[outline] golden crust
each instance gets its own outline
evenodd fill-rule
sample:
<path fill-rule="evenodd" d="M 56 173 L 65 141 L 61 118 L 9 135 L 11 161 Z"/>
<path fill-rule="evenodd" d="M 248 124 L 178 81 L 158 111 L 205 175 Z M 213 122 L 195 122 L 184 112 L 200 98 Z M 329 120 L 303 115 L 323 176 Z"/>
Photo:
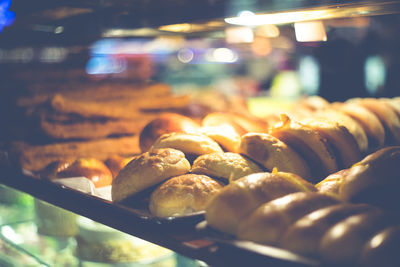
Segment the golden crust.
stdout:
<path fill-rule="evenodd" d="M 196 212 L 203 211 L 212 197 L 224 186 L 215 180 L 205 175 L 189 174 L 172 177 L 163 183 L 151 194 L 149 208 L 152 214 L 160 217 L 179 216 L 189 214 Z"/>
<path fill-rule="evenodd" d="M 361 152 L 355 139 L 349 132 L 346 127 L 335 122 L 324 119 L 309 118 L 311 119 L 304 120 L 300 121 L 307 126 L 321 134 L 329 143 L 333 147 L 336 158 L 340 168 L 347 168 L 357 162 L 361 159 Z"/>
<path fill-rule="evenodd" d="M 238 230 L 238 238 L 265 244 L 275 244 L 290 225 L 298 219 L 315 210 L 340 203 L 338 199 L 328 195 L 314 192 L 299 192 L 290 194 L 263 204 L 253 212 L 245 219 L 240 224 Z"/>
<path fill-rule="evenodd" d="M 212 177 L 223 178 L 231 181 L 237 180 L 237 179 L 250 174 L 264 171 L 255 163 L 241 155 L 237 153 L 226 152 L 222 153 L 218 152 L 216 153 L 205 154 L 198 157 L 193 163 L 191 172 L 196 173 L 208 175 Z"/>
<path fill-rule="evenodd" d="M 249 133 L 242 136 L 239 149 L 239 153 L 242 153 L 271 171 L 275 168 L 279 171 L 286 172 L 290 172 L 298 175 L 308 180 L 311 175 L 308 165 L 300 156 L 298 153 L 286 144 L 273 136 L 265 133 Z"/>
<path fill-rule="evenodd" d="M 223 151 L 219 144 L 207 136 L 199 134 L 177 133 L 168 133 L 170 134 L 165 134 L 158 138 L 156 142 L 153 145 L 151 149 L 168 148 L 173 148 L 181 151 L 186 154 L 191 155 L 199 155 L 211 153 L 216 152 L 223 152 Z"/>
<path fill-rule="evenodd" d="M 281 115 L 282 120 L 281 124 L 271 128 L 270 134 L 275 137 L 284 142 L 293 148 L 306 159 L 307 162 L 310 166 L 313 172 L 311 177 L 315 180 L 319 180 L 329 174 L 338 170 L 336 159 L 332 149 L 325 138 L 321 136 L 318 132 L 302 124 L 292 120 L 285 115 Z"/>
<path fill-rule="evenodd" d="M 112 186 L 112 201 L 119 202 L 132 195 L 157 184 L 169 178 L 187 173 L 190 169 L 190 164 L 182 151 L 169 148 L 164 149 L 156 149 L 142 154 L 136 157 L 125 166 L 113 181 Z"/>
<path fill-rule="evenodd" d="M 236 234 L 237 228 L 241 220 L 262 204 L 269 201 L 291 193 L 305 191 L 310 192 L 312 187 L 304 186 L 307 182 L 294 174 L 284 173 L 280 172 L 272 173 L 265 172 L 263 173 L 257 173 L 248 175 L 237 180 L 224 187 L 210 202 L 206 209 L 206 219 L 208 224 L 212 227 L 225 233 Z M 288 179 L 288 175 L 295 177 L 294 179 Z"/>
<path fill-rule="evenodd" d="M 240 136 L 238 132 L 236 132 L 234 128 L 227 124 L 222 124 L 224 125 L 216 126 L 204 126 L 199 129 L 199 132 L 209 137 L 215 141 L 222 147 L 224 151 L 233 152 L 238 152 L 238 150 L 240 143 Z"/>
<path fill-rule="evenodd" d="M 385 131 L 383 126 L 378 117 L 372 112 L 368 109 L 356 103 L 336 103 L 332 106 L 336 109 L 339 110 L 358 122 L 363 128 L 368 138 L 368 142 L 370 150 L 374 150 L 383 146 L 385 142 Z"/>

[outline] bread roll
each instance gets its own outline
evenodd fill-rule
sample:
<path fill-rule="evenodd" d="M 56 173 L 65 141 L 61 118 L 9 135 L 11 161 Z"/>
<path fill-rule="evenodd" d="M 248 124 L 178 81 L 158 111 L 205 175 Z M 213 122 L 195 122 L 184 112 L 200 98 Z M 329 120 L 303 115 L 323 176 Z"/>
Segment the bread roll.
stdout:
<path fill-rule="evenodd" d="M 179 114 L 173 113 L 163 113 L 156 118 L 152 120 L 141 130 L 139 138 L 139 145 L 142 152 L 147 152 L 150 148 L 159 137 L 164 134 L 174 132 L 195 133 L 200 126 L 200 125 L 190 118 Z"/>
<path fill-rule="evenodd" d="M 136 157 L 125 166 L 119 173 L 112 183 L 112 200 L 115 202 L 119 202 L 145 189 L 155 185 L 169 178 L 187 173 L 190 169 L 190 164 L 182 151 L 169 148 L 157 149 L 146 152 Z"/>
<path fill-rule="evenodd" d="M 337 163 L 332 149 L 325 138 L 324 138 L 316 131 L 291 119 L 285 115 L 281 115 L 282 123 L 270 129 L 270 134 L 295 149 L 306 161 L 309 165 L 312 172 L 311 174 L 313 181 L 320 181 L 329 174 L 336 172 L 338 169 Z"/>
<path fill-rule="evenodd" d="M 346 128 L 338 123 L 324 119 L 313 118 L 307 119 L 300 121 L 305 125 L 318 132 L 322 137 L 326 139 L 331 146 L 333 150 L 339 169 L 347 168 L 360 160 L 361 160 L 361 152 L 355 139 Z"/>
<path fill-rule="evenodd" d="M 386 143 L 391 144 L 400 144 L 400 118 L 396 114 L 393 108 L 388 104 L 384 101 L 378 99 L 372 98 L 365 98 L 363 99 L 357 99 L 349 100 L 355 102 L 363 106 L 368 109 L 376 115 L 384 126 L 386 130 Z"/>
<path fill-rule="evenodd" d="M 242 135 L 248 132 L 265 132 L 268 126 L 266 122 L 258 118 L 232 113 L 217 112 L 213 112 L 204 117 L 202 121 L 202 126 L 214 126 L 229 125 L 234 128 L 236 132 Z"/>
<path fill-rule="evenodd" d="M 319 192 L 333 194 L 338 196 L 340 187 L 343 181 L 345 176 L 349 173 L 349 169 L 344 169 L 330 175 L 315 185 Z"/>
<path fill-rule="evenodd" d="M 400 199 L 398 192 L 398 187 L 400 184 L 399 176 L 400 168 L 400 146 L 390 147 L 384 148 L 368 156 L 350 169 L 342 183 L 339 190 L 341 199 L 357 203 L 367 203 L 374 204 L 386 209 L 397 209 L 397 204 Z"/>
<path fill-rule="evenodd" d="M 270 173 L 266 172 L 247 175 L 237 180 L 224 187 L 211 201 L 207 207 L 205 216 L 208 225 L 222 232 L 235 235 L 239 224 L 245 217 L 258 207 L 264 203 L 277 198 L 291 193 L 303 191 L 315 191 L 315 187 L 300 177 L 294 174 L 279 172 Z"/>
<path fill-rule="evenodd" d="M 346 204 L 343 203 L 334 205 L 314 211 L 301 218 L 289 227 L 280 240 L 279 246 L 293 252 L 304 255 L 317 258 L 319 250 L 319 244 L 324 234 L 333 226 L 340 221 L 350 216 L 374 209 L 373 206 L 362 204 Z"/>
<path fill-rule="evenodd" d="M 326 109 L 316 112 L 313 116 L 316 118 L 324 118 L 331 121 L 334 121 L 347 128 L 349 132 L 353 135 L 358 144 L 359 148 L 362 153 L 368 151 L 369 147 L 367 135 L 364 129 L 361 124 L 343 112 L 330 108 L 332 109 Z"/>
<path fill-rule="evenodd" d="M 251 160 L 237 153 L 225 152 L 223 153 L 219 152 L 214 153 L 205 154 L 198 157 L 193 163 L 191 171 L 193 173 L 204 174 L 213 177 L 226 179 L 228 181 L 233 181 L 238 179 L 244 176 L 254 173 L 263 172 L 263 170 L 255 163 Z"/>
<path fill-rule="evenodd" d="M 399 253 L 400 243 L 400 225 L 396 225 L 387 228 L 379 232 L 372 237 L 368 241 L 363 248 L 358 265 L 358 266 L 363 267 L 374 267 L 378 266 L 391 267 L 396 267 L 400 266 L 400 257 Z"/>
<path fill-rule="evenodd" d="M 240 143 L 240 136 L 238 132 L 236 132 L 234 128 L 229 125 L 225 124 L 224 124 L 220 126 L 204 126 L 199 129 L 199 132 L 209 137 L 215 141 L 222 147 L 224 151 L 231 152 L 238 152 L 238 150 Z"/>
<path fill-rule="evenodd" d="M 353 215 L 337 223 L 326 232 L 321 240 L 320 247 L 320 253 L 322 261 L 339 266 L 345 265 L 354 266 L 357 261 L 366 242 L 376 233 L 394 223 L 394 221 L 385 214 L 377 209 L 369 212 Z"/>
<path fill-rule="evenodd" d="M 296 193 L 290 194 L 266 203 L 259 207 L 240 223 L 237 233 L 238 238 L 264 244 L 272 245 L 277 244 L 282 235 L 292 223 L 307 214 L 311 212 L 328 206 L 340 203 L 339 199 L 326 194 L 314 192 L 298 192 Z"/>
<path fill-rule="evenodd" d="M 198 134 L 178 133 L 168 133 L 170 134 L 165 134 L 158 138 L 151 148 L 151 150 L 155 149 L 166 148 L 173 148 L 181 151 L 187 155 L 199 155 L 217 152 L 223 152 L 222 148 L 213 140 L 205 135 Z"/>
<path fill-rule="evenodd" d="M 373 151 L 380 148 L 384 146 L 385 140 L 385 131 L 383 126 L 381 122 L 377 116 L 372 112 L 368 109 L 356 103 L 334 103 L 333 108 L 337 109 L 342 112 L 349 116 L 360 124 L 364 130 L 367 136 L 368 140 L 369 151 Z"/>
<path fill-rule="evenodd" d="M 308 165 L 306 162 L 296 151 L 286 144 L 273 136 L 265 133 L 249 133 L 242 136 L 239 149 L 239 153 L 242 153 L 271 171 L 275 168 L 279 171 L 293 173 L 302 177 L 307 180 L 310 179 L 311 175 Z"/>
<path fill-rule="evenodd" d="M 87 178 L 92 181 L 95 187 L 102 187 L 111 185 L 113 177 L 111 172 L 105 164 L 101 161 L 97 159 L 93 158 L 81 158 L 74 161 L 68 166 L 56 173 L 56 177 L 59 178 L 80 177 L 82 176 Z"/>
<path fill-rule="evenodd" d="M 196 212 L 203 211 L 212 197 L 223 187 L 223 185 L 210 177 L 204 175 L 188 174 L 178 176 L 174 177 L 164 182 L 153 191 L 150 197 L 149 208 L 150 211 L 154 216 L 165 217 L 187 215 Z"/>

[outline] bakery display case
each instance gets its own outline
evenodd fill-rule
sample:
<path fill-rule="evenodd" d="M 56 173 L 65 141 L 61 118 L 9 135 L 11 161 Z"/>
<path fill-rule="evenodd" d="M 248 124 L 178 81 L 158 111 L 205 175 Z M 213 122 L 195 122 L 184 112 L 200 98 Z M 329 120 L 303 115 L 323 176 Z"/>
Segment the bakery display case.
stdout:
<path fill-rule="evenodd" d="M 400 242 L 400 229 L 397 188 L 400 159 L 399 37 L 400 1 L 312 1 L 238 0 L 162 1 L 126 0 L 40 1 L 12 0 L 0 2 L 0 118 L 3 126 L 0 132 L 1 204 L 0 237 L 3 242 L 36 263 L 49 266 L 245 266 L 362 266 L 399 266 L 396 249 Z"/>

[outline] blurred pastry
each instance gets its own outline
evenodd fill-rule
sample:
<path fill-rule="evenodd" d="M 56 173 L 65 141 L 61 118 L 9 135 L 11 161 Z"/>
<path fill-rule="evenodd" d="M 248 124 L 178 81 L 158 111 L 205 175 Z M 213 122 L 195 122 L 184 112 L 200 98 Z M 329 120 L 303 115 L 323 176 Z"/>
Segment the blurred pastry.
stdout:
<path fill-rule="evenodd" d="M 359 261 L 357 266 L 364 267 L 373 267 L 377 266 L 392 267 L 396 267 L 400 266 L 399 248 L 400 246 L 400 225 L 397 225 L 386 228 L 372 236 L 363 247 Z"/>
<path fill-rule="evenodd" d="M 223 152 L 223 151 L 219 144 L 207 136 L 200 134 L 178 133 L 171 133 L 162 135 L 158 138 L 151 148 L 151 150 L 155 149 L 164 148 L 173 148 L 181 151 L 187 155 L 199 155 L 211 153 L 216 152 Z"/>
<path fill-rule="evenodd" d="M 270 129 L 270 134 L 290 146 L 304 158 L 309 165 L 311 170 L 312 181 L 320 181 L 329 174 L 336 172 L 338 168 L 335 156 L 333 151 L 326 139 L 321 136 L 318 132 L 298 122 L 291 120 L 287 115 L 281 114 L 281 123 Z"/>
<path fill-rule="evenodd" d="M 113 176 L 115 179 L 121 169 L 127 165 L 133 158 L 134 157 L 124 157 L 117 155 L 112 155 L 106 159 L 104 163 L 106 164 L 106 165 L 110 170 Z"/>
<path fill-rule="evenodd" d="M 141 151 L 144 152 L 148 151 L 150 148 L 159 137 L 164 134 L 174 132 L 192 133 L 196 133 L 200 125 L 190 118 L 179 114 L 173 113 L 162 113 L 156 118 L 152 120 L 141 130 L 139 138 L 139 143 Z"/>
<path fill-rule="evenodd" d="M 105 164 L 101 161 L 97 159 L 93 158 L 79 158 L 67 166 L 63 168 L 58 170 L 55 174 L 55 178 L 85 177 L 92 181 L 95 187 L 102 187 L 111 185 L 112 181 L 112 173 Z"/>
<path fill-rule="evenodd" d="M 206 154 L 200 156 L 193 162 L 191 172 L 193 173 L 204 174 L 213 177 L 226 179 L 228 181 L 233 181 L 244 176 L 254 173 L 263 172 L 264 170 L 251 160 L 237 153 L 227 152 L 223 153 L 219 152 L 212 153 Z"/>
<path fill-rule="evenodd" d="M 242 136 L 239 149 L 239 153 L 242 153 L 271 171 L 275 168 L 279 171 L 297 174 L 305 179 L 310 179 L 311 175 L 307 162 L 293 149 L 282 141 L 267 133 L 249 133 Z"/>
<path fill-rule="evenodd" d="M 345 103 L 336 103 L 332 105 L 333 108 L 339 110 L 349 116 L 354 120 L 358 122 L 363 128 L 367 136 L 368 140 L 369 151 L 373 151 L 380 148 L 384 146 L 385 140 L 385 131 L 383 126 L 381 122 L 377 116 L 372 112 L 368 109 L 356 103 L 347 102 Z"/>
<path fill-rule="evenodd" d="M 394 222 L 393 218 L 378 210 L 374 210 L 369 212 L 353 215 L 343 220 L 336 224 L 327 231 L 322 238 L 320 244 L 319 251 L 322 261 L 333 265 L 334 266 L 355 266 L 366 242 L 374 235 L 381 230 L 393 224 Z"/>
<path fill-rule="evenodd" d="M 347 129 L 354 137 L 358 144 L 359 148 L 362 153 L 367 152 L 369 148 L 368 139 L 365 130 L 359 122 L 343 112 L 331 108 L 329 109 L 325 109 L 314 113 L 313 117 L 318 118 L 323 118 L 332 121 L 334 121 L 347 128 Z"/>
<path fill-rule="evenodd" d="M 376 209 L 373 206 L 364 204 L 351 204 L 341 203 L 336 205 L 332 205 L 325 208 L 319 209 L 306 215 L 298 220 L 288 228 L 280 239 L 279 246 L 290 251 L 307 256 L 318 258 L 319 256 L 319 244 L 324 234 L 334 225 L 344 219 L 352 215 L 358 214 Z"/>
<path fill-rule="evenodd" d="M 240 143 L 240 137 L 239 133 L 235 131 L 235 129 L 231 126 L 227 124 L 222 124 L 224 125 L 216 126 L 204 126 L 199 129 L 199 132 L 209 137 L 215 141 L 221 146 L 224 151 L 229 152 L 238 152 L 239 147 Z"/>
<path fill-rule="evenodd" d="M 363 106 L 368 109 L 376 115 L 387 130 L 386 133 L 386 144 L 400 144 L 400 118 L 397 116 L 395 111 L 386 101 L 382 101 L 378 99 L 372 98 L 364 98 L 362 99 L 352 99 L 348 101 L 352 102 L 353 101 Z"/>
<path fill-rule="evenodd" d="M 183 152 L 170 148 L 163 149 L 157 149 L 146 152 L 136 157 L 124 167 L 113 181 L 112 186 L 112 200 L 115 202 L 119 202 L 141 191 L 157 184 L 169 178 L 187 173 L 190 169 L 190 165 Z"/>
<path fill-rule="evenodd" d="M 292 223 L 307 214 L 311 212 L 328 206 L 335 205 L 340 203 L 339 199 L 326 194 L 314 192 L 297 192 L 279 198 L 266 203 L 260 206 L 241 222 L 238 228 L 237 235 L 239 239 L 253 241 L 259 243 L 272 245 L 277 243 L 282 235 Z"/>
<path fill-rule="evenodd" d="M 327 140 L 333 150 L 339 169 L 347 168 L 357 162 L 361 159 L 361 152 L 355 139 L 346 128 L 338 123 L 324 119 L 310 118 L 308 119 L 301 120 L 301 123 L 314 130 L 318 132 L 321 136 Z"/>
<path fill-rule="evenodd" d="M 306 192 L 315 191 L 314 186 L 295 174 L 280 172 L 274 172 L 272 173 L 266 172 L 247 175 L 237 180 L 224 187 L 210 202 L 206 209 L 206 220 L 208 225 L 222 232 L 235 235 L 240 222 L 261 205 L 266 202 L 291 193 L 306 191 Z"/>
<path fill-rule="evenodd" d="M 164 182 L 153 191 L 150 197 L 149 209 L 152 214 L 159 217 L 180 216 L 190 214 L 204 210 L 210 200 L 223 186 L 221 183 L 205 175 L 189 174 L 179 175 Z"/>

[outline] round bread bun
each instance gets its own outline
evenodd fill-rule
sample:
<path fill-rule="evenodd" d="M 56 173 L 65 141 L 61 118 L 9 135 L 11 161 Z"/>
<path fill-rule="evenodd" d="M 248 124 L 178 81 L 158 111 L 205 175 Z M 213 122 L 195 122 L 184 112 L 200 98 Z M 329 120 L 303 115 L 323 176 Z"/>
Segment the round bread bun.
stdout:
<path fill-rule="evenodd" d="M 363 128 L 367 136 L 368 140 L 369 150 L 375 150 L 380 148 L 384 145 L 385 141 L 385 131 L 383 126 L 381 122 L 377 116 L 372 112 L 368 109 L 356 103 L 346 102 L 348 103 L 333 103 L 332 107 L 344 113 L 349 116 L 360 124 Z"/>
<path fill-rule="evenodd" d="M 191 172 L 193 173 L 204 174 L 212 177 L 221 178 L 225 179 L 229 181 L 233 181 L 244 176 L 254 173 L 263 172 L 264 170 L 251 160 L 237 153 L 227 152 L 223 153 L 219 152 L 200 155 L 193 163 Z"/>
<path fill-rule="evenodd" d="M 170 134 L 165 134 L 158 138 L 151 148 L 151 150 L 155 149 L 164 148 L 173 148 L 181 151 L 187 155 L 199 155 L 217 152 L 223 152 L 223 151 L 219 144 L 212 139 L 205 135 L 200 134 L 178 133 L 168 133 Z"/>
<path fill-rule="evenodd" d="M 264 244 L 276 244 L 284 233 L 292 223 L 309 213 L 322 208 L 340 203 L 339 199 L 326 194 L 314 192 L 296 192 L 271 201 L 264 204 L 259 207 L 240 223 L 238 230 L 238 238 Z"/>
<path fill-rule="evenodd" d="M 328 175 L 337 171 L 338 167 L 336 159 L 332 148 L 325 138 L 321 136 L 318 132 L 298 122 L 291 120 L 287 115 L 281 114 L 281 123 L 270 129 L 270 134 L 290 146 L 304 158 L 309 165 L 311 170 L 311 175 L 312 181 L 319 181 Z"/>
<path fill-rule="evenodd" d="M 324 109 L 329 107 L 330 103 L 327 100 L 320 96 L 314 95 L 315 96 L 310 96 L 302 98 L 296 103 L 296 108 L 298 104 L 301 108 L 305 108 L 311 111 L 315 111 Z"/>
<path fill-rule="evenodd" d="M 313 185 L 309 183 L 302 178 L 292 173 L 276 172 L 271 173 L 265 172 L 247 175 L 237 180 L 232 182 L 223 188 L 210 202 L 207 207 L 205 216 L 208 225 L 222 232 L 234 235 L 236 234 L 239 223 L 254 210 L 264 203 L 269 201 L 291 193 L 304 191 L 309 192 L 316 190 Z"/>
<path fill-rule="evenodd" d="M 319 252 L 323 262 L 333 264 L 329 266 L 355 266 L 359 258 L 363 248 L 367 241 L 378 232 L 391 225 L 394 221 L 392 217 L 377 209 L 371 211 L 353 215 L 339 222 L 329 229 L 323 236 L 320 242 Z"/>
<path fill-rule="evenodd" d="M 270 171 L 272 171 L 275 167 L 279 171 L 293 173 L 302 177 L 307 180 L 311 177 L 310 171 L 307 163 L 296 151 L 280 140 L 269 134 L 263 133 L 249 133 L 242 136 L 239 148 L 239 153 L 244 154 Z"/>
<path fill-rule="evenodd" d="M 394 146 L 381 149 L 374 153 L 368 156 L 358 163 L 351 167 L 339 189 L 340 196 L 345 200 L 357 203 L 368 203 L 376 205 L 382 208 L 391 210 L 392 209 L 397 210 L 400 199 L 398 192 L 398 188 L 400 185 L 399 175 L 400 171 L 400 146 Z"/>
<path fill-rule="evenodd" d="M 363 248 L 360 258 L 358 266 L 363 267 L 374 267 L 379 266 L 392 267 L 396 267 L 400 266 L 400 259 L 399 252 L 398 248 L 400 247 L 400 225 L 388 227 L 383 230 L 379 232 L 370 239 Z"/>
<path fill-rule="evenodd" d="M 347 168 L 351 166 L 355 163 L 361 160 L 361 152 L 355 139 L 346 128 L 338 123 L 324 119 L 312 118 L 301 120 L 301 123 L 305 125 L 318 132 L 322 137 L 326 139 L 331 146 L 335 155 L 336 160 L 338 164 L 339 169 Z"/>
<path fill-rule="evenodd" d="M 179 114 L 173 113 L 163 113 L 156 118 L 150 121 L 141 131 L 139 137 L 139 145 L 142 152 L 147 152 L 150 148 L 159 137 L 164 134 L 174 132 L 195 133 L 200 126 L 200 125 L 190 118 Z"/>
<path fill-rule="evenodd" d="M 178 150 L 170 148 L 166 148 L 164 149 L 157 149 L 143 153 L 132 160 L 122 169 L 112 183 L 112 200 L 115 202 L 119 202 L 143 190 L 153 186 L 169 178 L 187 173 L 190 169 L 190 163 L 185 157 L 184 153 Z"/>
<path fill-rule="evenodd" d="M 332 109 L 326 109 L 316 112 L 312 117 L 319 118 L 324 118 L 331 121 L 334 121 L 347 128 L 347 129 L 354 137 L 358 144 L 359 148 L 362 153 L 366 152 L 369 148 L 368 139 L 365 131 L 363 127 L 354 119 L 343 112 L 330 108 Z"/>
<path fill-rule="evenodd" d="M 205 116 L 202 121 L 202 126 L 214 126 L 229 125 L 234 128 L 236 132 L 242 135 L 248 132 L 265 132 L 268 126 L 265 121 L 258 118 L 252 117 L 231 113 L 218 112 L 214 112 Z"/>
<path fill-rule="evenodd" d="M 93 158 L 79 158 L 73 162 L 68 166 L 56 174 L 57 178 L 61 178 L 78 177 L 82 176 L 87 178 L 92 181 L 95 187 L 102 187 L 111 185 L 113 179 L 111 171 L 108 168 L 103 162 L 97 159 Z"/>
<path fill-rule="evenodd" d="M 279 246 L 290 251 L 303 255 L 317 258 L 319 250 L 319 243 L 325 233 L 333 226 L 340 221 L 352 215 L 353 215 L 372 210 L 374 207 L 370 205 L 362 204 L 352 204 L 340 203 L 342 204 L 332 205 L 312 212 L 301 218 L 289 227 L 282 237 L 279 242 Z"/>
<path fill-rule="evenodd" d="M 376 115 L 382 123 L 387 130 L 386 133 L 386 139 L 387 143 L 391 144 L 395 143 L 400 145 L 400 120 L 392 106 L 385 101 L 373 98 L 363 98 L 365 99 L 360 99 L 348 100 L 358 103 L 368 109 Z"/>
<path fill-rule="evenodd" d="M 344 169 L 332 174 L 331 174 L 321 181 L 315 185 L 319 192 L 323 193 L 327 193 L 337 195 L 339 195 L 339 190 L 342 183 L 345 177 L 349 172 L 350 169 Z"/>
<path fill-rule="evenodd" d="M 238 150 L 240 143 L 240 137 L 239 133 L 235 131 L 235 129 L 231 126 L 227 124 L 223 124 L 219 126 L 204 126 L 199 129 L 199 132 L 209 137 L 215 141 L 222 147 L 224 151 L 231 152 L 238 152 Z"/>
<path fill-rule="evenodd" d="M 150 197 L 149 208 L 150 212 L 154 215 L 160 217 L 180 216 L 190 214 L 201 211 L 204 211 L 208 203 L 213 196 L 219 192 L 223 185 L 215 180 L 205 175 L 189 174 L 185 174 L 171 178 L 164 182 L 153 191 Z"/>

